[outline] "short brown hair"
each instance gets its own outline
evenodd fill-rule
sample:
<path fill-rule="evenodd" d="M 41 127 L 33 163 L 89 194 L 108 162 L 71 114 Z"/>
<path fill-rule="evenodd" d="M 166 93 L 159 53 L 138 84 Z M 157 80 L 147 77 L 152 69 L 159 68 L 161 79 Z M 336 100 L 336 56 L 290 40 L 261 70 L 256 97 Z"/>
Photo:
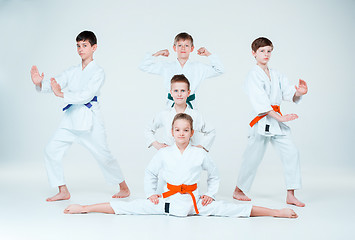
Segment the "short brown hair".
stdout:
<path fill-rule="evenodd" d="M 185 32 L 182 32 L 178 34 L 175 36 L 174 43 L 175 46 L 177 42 L 181 40 L 190 40 L 191 44 L 191 46 L 194 46 L 193 41 L 193 39 L 191 35 Z"/>
<path fill-rule="evenodd" d="M 188 90 L 190 90 L 190 84 L 188 80 L 185 76 L 184 74 L 179 74 L 181 75 L 174 75 L 171 80 L 171 86 L 174 83 L 179 82 L 183 82 L 187 84 L 188 86 Z"/>
<path fill-rule="evenodd" d="M 256 39 L 252 42 L 251 47 L 254 52 L 256 52 L 258 48 L 268 46 L 272 47 L 273 50 L 273 45 L 271 41 L 268 39 L 264 37 L 260 37 Z"/>
<path fill-rule="evenodd" d="M 175 121 L 183 119 L 181 120 L 185 120 L 189 122 L 191 130 L 193 130 L 193 120 L 191 116 L 185 113 L 179 113 L 177 114 L 176 114 L 173 120 L 172 124 L 172 128 L 173 128 Z"/>

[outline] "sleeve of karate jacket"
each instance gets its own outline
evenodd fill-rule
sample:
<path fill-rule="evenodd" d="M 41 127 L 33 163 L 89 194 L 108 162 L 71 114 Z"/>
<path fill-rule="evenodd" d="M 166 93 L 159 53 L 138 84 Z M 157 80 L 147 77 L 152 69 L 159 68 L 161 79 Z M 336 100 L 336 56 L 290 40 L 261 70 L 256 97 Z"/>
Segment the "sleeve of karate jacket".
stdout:
<path fill-rule="evenodd" d="M 95 95 L 97 95 L 98 92 L 103 84 L 105 79 L 105 75 L 103 69 L 98 69 L 100 70 L 96 71 L 88 81 L 88 83 L 83 87 L 82 91 L 78 92 L 65 92 L 64 95 L 64 102 L 68 104 L 85 104 L 91 101 Z"/>
<path fill-rule="evenodd" d="M 202 115 L 198 113 L 199 114 L 195 114 L 198 116 L 198 120 L 197 120 L 199 124 L 198 129 L 195 129 L 196 132 L 196 130 L 203 134 L 203 138 L 201 140 L 201 144 L 206 150 L 210 151 L 216 135 L 216 131 L 214 127 L 210 124 L 207 123 L 204 119 Z"/>
<path fill-rule="evenodd" d="M 270 100 L 264 89 L 263 80 L 259 77 L 257 72 L 253 71 L 248 74 L 245 84 L 245 89 L 254 110 L 258 115 L 260 115 L 267 112 L 272 110 Z"/>
<path fill-rule="evenodd" d="M 162 163 L 162 158 L 159 156 L 161 155 L 159 151 L 158 151 L 152 159 L 150 163 L 148 165 L 145 171 L 144 184 L 144 188 L 145 194 L 147 198 L 155 194 L 157 194 L 156 189 L 157 191 L 158 177 L 159 173 Z"/>
<path fill-rule="evenodd" d="M 209 64 L 211 65 L 203 64 L 204 68 L 204 75 L 203 79 L 208 78 L 210 78 L 218 76 L 224 73 L 224 67 L 217 55 L 211 54 L 208 58 L 211 64 Z"/>
<path fill-rule="evenodd" d="M 157 61 L 157 57 L 153 56 L 152 55 L 151 53 L 147 53 L 145 57 L 141 63 L 139 67 L 139 69 L 145 72 L 151 73 L 154 74 L 162 75 L 164 71 L 165 67 L 165 62 L 161 61 Z"/>
<path fill-rule="evenodd" d="M 203 161 L 202 168 L 207 171 L 208 174 L 207 179 L 207 192 L 203 195 L 206 195 L 214 199 L 215 199 L 215 194 L 217 194 L 219 186 L 219 180 L 220 182 L 218 171 L 216 165 L 208 153 L 205 153 L 205 157 Z"/>
<path fill-rule="evenodd" d="M 157 130 L 162 126 L 162 119 L 161 117 L 162 113 L 157 113 L 159 114 L 156 114 L 152 121 L 148 124 L 144 131 L 144 133 L 146 140 L 146 144 L 148 148 L 151 147 L 152 143 L 156 141 L 155 135 Z"/>
<path fill-rule="evenodd" d="M 296 92 L 295 86 L 290 84 L 288 80 L 284 75 L 280 74 L 279 76 L 280 84 L 281 84 L 282 98 L 285 102 L 286 101 L 292 102 L 293 100 L 294 95 Z M 294 103 L 299 103 L 302 97 L 301 95 L 301 97 Z"/>

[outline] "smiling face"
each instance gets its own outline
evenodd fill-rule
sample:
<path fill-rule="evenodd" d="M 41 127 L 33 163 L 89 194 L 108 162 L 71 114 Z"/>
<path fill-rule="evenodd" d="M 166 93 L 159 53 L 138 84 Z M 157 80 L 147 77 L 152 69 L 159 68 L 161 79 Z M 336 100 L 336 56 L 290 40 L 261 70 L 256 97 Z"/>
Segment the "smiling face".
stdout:
<path fill-rule="evenodd" d="M 87 60 L 88 59 L 93 59 L 93 55 L 96 50 L 97 46 L 96 44 L 92 45 L 90 43 L 88 40 L 84 40 L 82 41 L 78 41 L 77 44 L 77 51 L 83 61 Z"/>
<path fill-rule="evenodd" d="M 190 95 L 190 91 L 188 88 L 188 84 L 184 82 L 175 82 L 171 84 L 171 88 L 170 92 L 172 97 L 173 97 L 174 101 L 177 106 L 182 106 L 186 105 L 186 101 L 189 95 Z"/>
<path fill-rule="evenodd" d="M 185 40 L 181 39 L 174 44 L 173 48 L 174 50 L 177 54 L 178 59 L 188 59 L 190 54 L 193 50 L 194 48 L 190 40 Z"/>
<path fill-rule="evenodd" d="M 172 128 L 172 134 L 174 138 L 177 145 L 186 145 L 189 143 L 190 139 L 193 135 L 194 132 L 192 128 L 191 122 L 185 119 L 178 119 L 174 121 Z"/>
<path fill-rule="evenodd" d="M 271 53 L 273 49 L 271 46 L 266 46 L 262 47 L 259 47 L 256 51 L 252 51 L 252 53 L 256 60 L 258 65 L 267 65 L 271 57 Z"/>

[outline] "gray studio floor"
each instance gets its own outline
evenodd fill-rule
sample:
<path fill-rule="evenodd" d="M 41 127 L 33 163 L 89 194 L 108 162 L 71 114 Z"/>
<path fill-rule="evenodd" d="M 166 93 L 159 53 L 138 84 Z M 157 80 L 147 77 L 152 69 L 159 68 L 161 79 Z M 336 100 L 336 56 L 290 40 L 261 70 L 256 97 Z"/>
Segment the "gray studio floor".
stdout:
<path fill-rule="evenodd" d="M 87 204 L 109 201 L 116 188 L 105 184 L 100 174 L 82 173 L 79 178 L 75 177 L 75 169 L 80 168 L 73 163 L 67 171 L 68 179 L 72 196 L 72 200 L 48 203 L 44 199 L 57 191 L 48 187 L 47 180 L 44 168 L 40 163 L 22 164 L 3 164 L 0 169 L 0 240 L 27 239 L 45 240 L 67 239 L 213 239 L 353 239 L 352 228 L 354 224 L 355 176 L 350 170 L 329 168 L 311 174 L 310 170 L 303 172 L 304 189 L 297 195 L 307 204 L 305 208 L 292 207 L 299 215 L 299 219 L 278 219 L 269 217 L 247 218 L 202 217 L 196 216 L 184 218 L 164 216 L 122 216 L 102 214 L 66 215 L 62 213 L 67 204 L 76 203 Z M 284 194 L 283 189 L 267 191 L 259 184 L 265 176 L 260 173 L 250 194 L 254 205 L 282 208 L 287 206 L 284 202 Z M 132 195 L 130 199 L 144 197 L 143 188 L 139 178 L 136 183 L 131 180 Z M 221 186 L 218 199 L 233 201 L 231 197 L 232 190 Z"/>

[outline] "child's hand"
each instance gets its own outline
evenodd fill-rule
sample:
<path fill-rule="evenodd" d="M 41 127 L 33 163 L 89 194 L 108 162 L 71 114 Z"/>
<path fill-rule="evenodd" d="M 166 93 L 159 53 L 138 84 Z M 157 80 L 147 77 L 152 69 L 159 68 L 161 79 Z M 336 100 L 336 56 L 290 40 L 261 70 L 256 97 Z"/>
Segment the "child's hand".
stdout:
<path fill-rule="evenodd" d="M 201 48 L 197 50 L 198 55 L 203 56 L 210 56 L 211 54 L 205 47 L 201 47 Z"/>
<path fill-rule="evenodd" d="M 159 203 L 159 198 L 161 198 L 161 195 L 157 194 L 155 194 L 153 195 L 148 198 L 151 202 L 155 204 L 155 205 Z"/>
<path fill-rule="evenodd" d="M 152 143 L 152 147 L 153 146 L 158 150 L 162 148 L 164 148 L 170 146 L 164 143 L 160 143 L 156 141 Z"/>
<path fill-rule="evenodd" d="M 61 97 L 63 98 L 64 96 L 63 92 L 61 90 L 61 86 L 56 82 L 55 78 L 51 78 L 51 87 L 53 91 L 56 96 Z"/>
<path fill-rule="evenodd" d="M 34 84 L 38 86 L 39 85 L 41 85 L 41 83 L 44 77 L 44 73 L 43 73 L 40 75 L 37 67 L 35 65 L 33 66 L 32 67 L 30 72 L 31 74 L 31 78 Z"/>
<path fill-rule="evenodd" d="M 201 145 L 194 145 L 192 146 L 198 147 L 203 149 L 207 152 L 209 151 L 206 149 Z"/>
<path fill-rule="evenodd" d="M 214 199 L 206 195 L 204 195 L 200 197 L 202 200 L 202 205 L 205 206 L 209 205 L 213 200 L 214 202 Z"/>
<path fill-rule="evenodd" d="M 298 115 L 296 114 L 285 114 L 287 115 L 280 116 L 279 122 L 286 122 L 294 120 L 298 118 Z"/>
<path fill-rule="evenodd" d="M 308 92 L 308 88 L 306 82 L 304 80 L 300 79 L 299 78 L 299 83 L 298 87 L 296 86 L 295 85 L 296 90 L 296 94 L 295 92 L 296 97 L 299 97 L 306 94 Z"/>
<path fill-rule="evenodd" d="M 157 52 L 154 54 L 152 55 L 155 56 L 161 56 L 168 57 L 169 55 L 169 51 L 166 49 L 162 50 L 161 50 Z"/>

